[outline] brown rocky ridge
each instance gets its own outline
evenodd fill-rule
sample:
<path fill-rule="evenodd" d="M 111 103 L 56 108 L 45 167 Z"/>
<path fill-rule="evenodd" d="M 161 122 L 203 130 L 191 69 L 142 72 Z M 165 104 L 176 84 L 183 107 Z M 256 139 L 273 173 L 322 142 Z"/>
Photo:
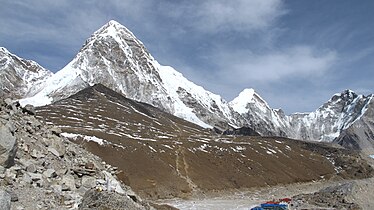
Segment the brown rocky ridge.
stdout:
<path fill-rule="evenodd" d="M 120 172 L 118 177 L 144 199 L 150 200 L 179 197 L 186 198 L 193 196 L 206 194 L 212 192 L 255 187 L 272 186 L 283 184 L 332 179 L 350 179 L 365 178 L 373 176 L 373 171 L 366 161 L 362 159 L 358 152 L 351 151 L 326 143 L 314 143 L 276 137 L 246 136 L 220 135 L 209 129 L 205 129 L 169 114 L 149 105 L 131 100 L 99 84 L 85 89 L 70 97 L 46 106 L 37 108 L 37 117 L 48 124 L 52 124 L 63 130 L 61 135 L 67 137 L 103 159 L 110 164 L 117 167 Z"/>

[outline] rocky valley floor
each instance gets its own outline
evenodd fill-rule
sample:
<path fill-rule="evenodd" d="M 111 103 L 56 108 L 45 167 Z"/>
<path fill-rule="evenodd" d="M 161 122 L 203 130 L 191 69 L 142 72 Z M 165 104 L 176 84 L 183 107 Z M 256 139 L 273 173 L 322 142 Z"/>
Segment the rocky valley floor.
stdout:
<path fill-rule="evenodd" d="M 373 177 L 368 179 L 356 180 L 334 181 L 324 181 L 304 183 L 298 183 L 287 185 L 248 189 L 240 191 L 229 191 L 185 199 L 179 199 L 159 200 L 159 204 L 167 204 L 175 207 L 179 209 L 228 209 L 237 209 L 241 210 L 248 209 L 266 201 L 277 200 L 281 198 L 292 198 L 293 200 L 291 209 L 365 209 L 369 210 L 374 208 L 374 201 L 372 200 L 374 181 Z"/>

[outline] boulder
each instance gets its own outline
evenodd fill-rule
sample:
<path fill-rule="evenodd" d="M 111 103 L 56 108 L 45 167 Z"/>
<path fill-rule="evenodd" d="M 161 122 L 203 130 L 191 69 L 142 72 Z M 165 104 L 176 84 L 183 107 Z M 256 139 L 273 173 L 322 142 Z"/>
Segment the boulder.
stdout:
<path fill-rule="evenodd" d="M 57 136 L 61 136 L 59 135 L 63 132 L 62 131 L 59 127 L 52 127 L 50 130 L 52 133 L 53 134 Z"/>
<path fill-rule="evenodd" d="M 79 209 L 83 210 L 94 209 L 122 209 L 133 210 L 146 209 L 145 207 L 133 201 L 132 199 L 125 195 L 116 193 L 114 192 L 102 191 L 98 191 L 94 189 L 91 189 L 86 192 L 82 200 L 82 202 L 79 208 Z"/>
<path fill-rule="evenodd" d="M 69 174 L 65 175 L 62 178 L 63 189 L 64 191 L 68 191 L 75 190 L 76 188 L 75 183 L 75 179 L 73 175 Z"/>
<path fill-rule="evenodd" d="M 42 179 L 42 174 L 37 173 L 33 173 L 27 172 L 28 176 L 30 177 L 32 181 L 38 181 Z"/>
<path fill-rule="evenodd" d="M 28 104 L 22 108 L 23 113 L 26 113 L 30 115 L 34 115 L 36 114 L 35 107 L 29 104 Z"/>
<path fill-rule="evenodd" d="M 51 153 L 59 157 L 60 157 L 64 156 L 66 152 L 66 148 L 63 142 L 64 141 L 60 141 L 62 140 L 57 138 L 59 137 L 55 137 L 55 138 L 51 140 L 51 144 L 48 149 Z"/>
<path fill-rule="evenodd" d="M 35 164 L 31 164 L 27 166 L 26 169 L 27 172 L 35 173 L 37 170 L 37 166 L 36 168 Z"/>
<path fill-rule="evenodd" d="M 10 98 L 6 98 L 4 101 L 6 106 L 10 106 L 14 103 L 13 102 Z"/>
<path fill-rule="evenodd" d="M 0 190 L 0 209 L 3 210 L 10 210 L 11 208 L 11 195 L 7 192 L 3 190 Z"/>
<path fill-rule="evenodd" d="M 47 169 L 47 170 L 43 172 L 43 175 L 48 178 L 55 177 L 56 175 L 56 171 L 53 169 Z"/>
<path fill-rule="evenodd" d="M 9 128 L 6 126 L 1 125 L 0 130 L 0 165 L 4 166 L 4 167 L 8 168 L 14 165 L 14 159 L 16 155 L 17 149 L 17 144 L 16 137 L 13 136 Z"/>
<path fill-rule="evenodd" d="M 9 189 L 7 189 L 6 192 L 8 192 L 11 197 L 11 202 L 14 202 L 19 200 L 18 195 L 13 191 Z"/>
<path fill-rule="evenodd" d="M 87 176 L 83 176 L 82 179 L 82 186 L 86 188 L 91 189 L 95 187 L 96 185 L 96 178 L 94 177 Z"/>

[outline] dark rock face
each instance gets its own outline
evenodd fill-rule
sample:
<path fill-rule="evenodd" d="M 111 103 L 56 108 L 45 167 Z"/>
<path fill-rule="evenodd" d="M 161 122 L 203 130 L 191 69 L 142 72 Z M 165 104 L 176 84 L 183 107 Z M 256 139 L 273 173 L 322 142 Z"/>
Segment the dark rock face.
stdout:
<path fill-rule="evenodd" d="M 256 131 L 249 127 L 240 127 L 242 128 L 235 129 L 231 129 L 227 130 L 222 133 L 224 135 L 228 135 L 245 136 L 260 136 L 260 134 L 256 132 Z"/>
<path fill-rule="evenodd" d="M 353 122 L 347 129 L 343 130 L 339 136 L 333 141 L 347 148 L 358 150 L 360 150 L 369 155 L 374 154 L 374 100 L 371 100 L 367 105 L 364 114 L 358 119 Z"/>
<path fill-rule="evenodd" d="M 360 150 L 361 148 L 359 144 L 360 139 L 357 134 L 350 132 L 346 130 L 339 134 L 341 135 L 332 142 L 334 142 L 346 148 L 354 150 Z"/>

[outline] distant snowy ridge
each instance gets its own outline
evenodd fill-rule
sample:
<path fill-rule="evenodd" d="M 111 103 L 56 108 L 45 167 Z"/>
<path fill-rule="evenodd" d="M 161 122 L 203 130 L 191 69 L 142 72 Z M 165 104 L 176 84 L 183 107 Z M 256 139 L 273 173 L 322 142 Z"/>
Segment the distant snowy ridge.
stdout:
<path fill-rule="evenodd" d="M 13 98 L 19 98 L 31 96 L 35 95 L 39 91 L 44 88 L 46 80 L 51 77 L 53 73 L 40 66 L 40 65 L 33 61 L 24 59 L 17 56 L 11 53 L 4 47 L 0 47 L 0 96 L 8 97 Z"/>

